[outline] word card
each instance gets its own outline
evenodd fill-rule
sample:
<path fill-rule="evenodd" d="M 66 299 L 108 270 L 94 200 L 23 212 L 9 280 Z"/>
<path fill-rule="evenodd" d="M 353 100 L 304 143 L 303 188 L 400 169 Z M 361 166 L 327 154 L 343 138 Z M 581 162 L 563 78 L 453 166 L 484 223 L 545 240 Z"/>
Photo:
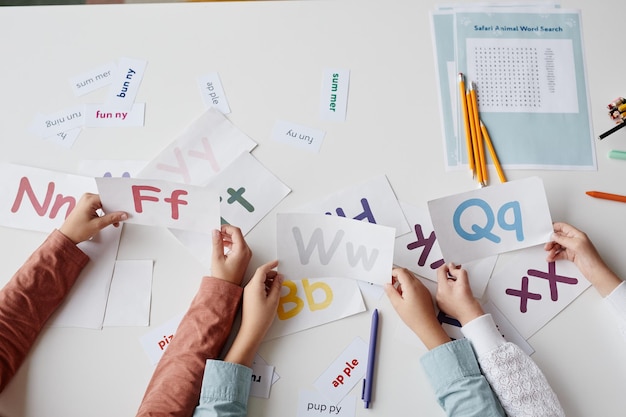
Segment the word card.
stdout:
<path fill-rule="evenodd" d="M 257 353 L 254 359 L 253 360 L 253 364 L 266 365 L 268 365 L 267 361 Z M 276 383 L 280 378 L 280 375 L 276 372 L 275 367 L 274 369 L 271 380 L 272 385 Z"/>
<path fill-rule="evenodd" d="M 61 133 L 70 131 L 77 128 L 81 128 L 84 124 L 84 105 L 78 105 L 72 107 L 61 109 L 53 113 L 45 114 L 40 113 L 36 115 L 29 129 L 29 131 L 38 137 L 44 139 L 55 136 Z"/>
<path fill-rule="evenodd" d="M 546 262 L 546 253 L 542 245 L 510 253 L 512 260 L 496 270 L 487 289 L 487 296 L 508 319 L 524 338 L 528 338 L 540 329 L 591 285 L 580 272 L 573 262 L 565 260 L 559 260 L 555 262 Z"/>
<path fill-rule="evenodd" d="M 206 107 L 209 108 L 215 108 L 225 115 L 231 112 L 219 75 L 217 72 L 212 72 L 198 78 L 198 85 L 200 89 L 201 96 Z"/>
<path fill-rule="evenodd" d="M 0 225 L 8 227 L 48 233 L 59 227 L 74 208 L 82 195 L 87 192 L 93 193 L 97 192 L 96 184 L 93 178 L 69 174 L 37 168 L 11 164 L 0 164 L 0 193 L 3 197 L 0 201 Z"/>
<path fill-rule="evenodd" d="M 357 279 L 380 284 L 387 282 L 392 269 L 394 237 L 395 230 L 392 228 L 334 216 L 292 213 L 292 214 L 277 214 L 277 253 L 280 264 L 279 270 L 288 279 L 297 279 L 305 277 L 343 277 Z"/>
<path fill-rule="evenodd" d="M 274 125 L 271 136 L 273 140 L 301 149 L 317 153 L 319 152 L 325 135 L 325 131 L 282 120 L 278 120 Z"/>
<path fill-rule="evenodd" d="M 177 329 L 184 316 L 183 312 L 162 324 L 152 329 L 140 338 L 140 342 L 152 365 L 156 365 L 173 339 Z"/>
<path fill-rule="evenodd" d="M 61 132 L 56 133 L 55 135 L 44 138 L 45 141 L 49 141 L 68 149 L 71 148 L 82 131 L 82 128 L 74 128 L 69 130 Z"/>
<path fill-rule="evenodd" d="M 394 253 L 394 264 L 408 269 L 421 276 L 437 283 L 437 269 L 445 263 L 431 221 L 428 210 L 401 202 L 401 207 L 412 229 L 412 232 L 396 238 Z M 468 271 L 468 276 L 473 295 L 477 298 L 482 298 L 498 256 L 490 257 L 465 263 L 461 266 Z"/>
<path fill-rule="evenodd" d="M 110 105 L 104 104 L 85 104 L 84 111 L 84 123 L 85 127 L 140 127 L 144 126 L 145 108 L 145 103 L 134 103 L 129 110 L 120 110 Z"/>
<path fill-rule="evenodd" d="M 434 200 L 428 202 L 429 212 L 445 260 L 458 264 L 490 256 L 547 242 L 553 231 L 551 218 L 542 180 L 536 176 L 525 179 L 508 182 Z"/>
<path fill-rule="evenodd" d="M 151 293 L 152 285 L 153 260 L 116 260 L 105 313 L 104 327 L 121 326 L 149 326 L 150 322 Z"/>
<path fill-rule="evenodd" d="M 112 76 L 113 77 L 110 87 L 108 97 L 105 102 L 108 108 L 118 112 L 123 112 L 130 111 L 133 105 L 145 72 L 147 61 L 138 59 L 126 58 L 122 58 L 118 61 L 116 70 Z"/>
<path fill-rule="evenodd" d="M 82 242 L 77 245 L 91 260 L 82 271 L 66 298 L 47 323 L 52 327 L 75 327 L 95 329 L 102 329 L 114 267 L 120 241 L 122 228 L 108 227 L 99 232 L 92 240 Z"/>
<path fill-rule="evenodd" d="M 115 62 L 110 62 L 71 77 L 69 80 L 70 85 L 75 96 L 81 96 L 87 94 L 112 83 L 113 79 L 113 75 L 115 72 L 117 67 Z"/>
<path fill-rule="evenodd" d="M 209 187 L 219 192 L 220 198 L 221 222 L 236 225 L 240 228 L 244 236 L 281 201 L 292 191 L 257 160 L 254 156 L 247 152 L 243 152 L 228 166 L 209 181 Z"/>
<path fill-rule="evenodd" d="M 366 371 L 368 356 L 368 345 L 358 336 L 335 360 L 321 376 L 315 381 L 314 386 L 317 390 L 334 404 L 338 404 L 365 375 Z"/>
<path fill-rule="evenodd" d="M 330 415 L 340 417 L 354 417 L 356 414 L 356 401 L 357 397 L 353 395 L 346 396 L 340 403 L 336 404 L 330 401 L 325 397 L 316 391 L 311 390 L 301 389 L 299 392 L 297 413 L 296 417 L 308 417 Z"/>
<path fill-rule="evenodd" d="M 270 395 L 270 390 L 273 383 L 274 366 L 261 363 L 254 362 L 252 366 L 252 372 L 249 396 L 251 396 L 268 399 Z"/>
<path fill-rule="evenodd" d="M 339 216 L 395 228 L 395 235 L 399 236 L 410 232 L 409 226 L 392 188 L 386 176 L 381 175 L 355 185 L 333 193 L 319 200 L 311 202 L 299 208 L 298 211 L 310 213 L 321 213 Z"/>
<path fill-rule="evenodd" d="M 127 178 L 96 178 L 96 182 L 102 203 L 104 212 L 123 211 L 128 213 L 128 223 L 156 226 L 164 226 L 170 228 L 188 230 L 210 234 L 213 229 L 219 228 L 219 204 L 217 194 L 208 188 L 186 185 L 164 181 Z"/>
<path fill-rule="evenodd" d="M 211 108 L 204 112 L 202 116 L 196 120 L 179 136 L 141 171 L 139 175 L 140 178 L 159 179 L 187 184 L 202 186 L 206 185 L 211 178 L 231 163 L 243 152 L 250 152 L 257 144 L 238 129 L 222 114 L 218 110 Z"/>
<path fill-rule="evenodd" d="M 362 312 L 366 310 L 360 291 L 355 280 L 346 278 L 316 278 L 297 280 L 285 280 L 282 285 L 281 294 L 276 317 L 265 338 L 268 340 L 294 333 L 324 324 Z"/>
<path fill-rule="evenodd" d="M 345 121 L 346 117 L 349 85 L 350 71 L 346 69 L 334 69 L 328 68 L 323 70 L 320 100 L 320 119 L 330 121 Z"/>

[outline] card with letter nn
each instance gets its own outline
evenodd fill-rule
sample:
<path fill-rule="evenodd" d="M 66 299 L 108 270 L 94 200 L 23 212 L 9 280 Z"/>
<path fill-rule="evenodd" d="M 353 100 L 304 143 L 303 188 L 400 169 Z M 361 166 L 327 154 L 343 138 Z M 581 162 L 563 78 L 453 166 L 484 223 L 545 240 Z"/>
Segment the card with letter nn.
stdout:
<path fill-rule="evenodd" d="M 548 241 L 553 231 L 551 218 L 542 180 L 536 176 L 524 179 L 508 182 L 434 200 L 428 202 L 429 212 L 444 259 L 458 264 L 544 243 Z"/>

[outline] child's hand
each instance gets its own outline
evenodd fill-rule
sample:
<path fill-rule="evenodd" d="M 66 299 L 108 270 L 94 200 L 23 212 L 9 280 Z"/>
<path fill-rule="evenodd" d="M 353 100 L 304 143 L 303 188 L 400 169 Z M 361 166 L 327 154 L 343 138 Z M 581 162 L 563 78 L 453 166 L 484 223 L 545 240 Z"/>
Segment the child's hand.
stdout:
<path fill-rule="evenodd" d="M 610 270 L 601 257 L 591 241 L 585 233 L 566 223 L 556 221 L 553 225 L 554 232 L 552 236 L 552 241 L 545 244 L 544 249 L 548 251 L 547 260 L 549 262 L 564 259 L 574 262 L 583 275 L 589 280 L 603 297 L 609 294 L 615 287 L 621 283 L 621 279 Z"/>
<path fill-rule="evenodd" d="M 473 297 L 466 270 L 462 269 L 451 263 L 442 265 L 437 271 L 438 283 L 436 298 L 439 308 L 447 314 L 457 319 L 463 325 L 476 318 L 485 314 L 478 301 Z"/>
<path fill-rule="evenodd" d="M 422 341 L 429 350 L 434 348 L 451 340 L 444 331 L 437 319 L 431 295 L 427 288 L 408 270 L 401 268 L 394 268 L 392 272 L 393 279 L 398 281 L 400 286 L 397 291 L 393 284 L 386 283 L 385 290 L 390 300 L 392 305 L 400 317 L 405 323 Z"/>
<path fill-rule="evenodd" d="M 221 279 L 240 285 L 247 269 L 250 260 L 252 256 L 252 252 L 246 242 L 240 229 L 237 227 L 229 225 L 222 225 L 221 230 L 214 230 L 212 234 L 212 243 L 213 247 L 212 252 L 211 273 L 213 277 Z M 229 250 L 227 254 L 223 253 L 225 248 Z"/>
<path fill-rule="evenodd" d="M 228 362 L 238 363 L 245 366 L 251 367 L 258 348 L 275 317 L 280 295 L 283 277 L 273 269 L 278 265 L 278 261 L 273 261 L 259 267 L 250 281 L 244 289 L 241 326 L 231 347 L 224 360 Z"/>
<path fill-rule="evenodd" d="M 95 194 L 85 193 L 79 200 L 62 225 L 58 230 L 62 233 L 76 244 L 89 239 L 96 235 L 102 229 L 112 224 L 117 227 L 121 221 L 126 220 L 129 216 L 124 212 L 117 212 L 109 213 L 101 216 L 96 212 L 103 208 L 99 195 Z"/>

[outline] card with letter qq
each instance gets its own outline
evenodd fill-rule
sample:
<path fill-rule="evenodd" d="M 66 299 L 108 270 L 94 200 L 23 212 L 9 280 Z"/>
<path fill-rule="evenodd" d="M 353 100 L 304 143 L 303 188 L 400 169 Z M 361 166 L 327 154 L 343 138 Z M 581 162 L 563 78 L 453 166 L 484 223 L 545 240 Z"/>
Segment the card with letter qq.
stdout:
<path fill-rule="evenodd" d="M 448 262 L 459 264 L 514 250 L 520 249 L 548 242 L 553 231 L 549 208 L 542 180 L 536 176 L 524 179 L 508 182 L 434 200 L 428 202 L 429 212 L 444 259 Z"/>

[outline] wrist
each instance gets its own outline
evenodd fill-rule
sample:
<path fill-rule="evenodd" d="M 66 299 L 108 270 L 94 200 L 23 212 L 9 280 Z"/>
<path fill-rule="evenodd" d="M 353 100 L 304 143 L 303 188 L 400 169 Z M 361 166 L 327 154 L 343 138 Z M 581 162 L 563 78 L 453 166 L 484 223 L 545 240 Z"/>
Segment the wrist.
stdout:
<path fill-rule="evenodd" d="M 456 317 L 460 322 L 462 326 L 485 314 L 479 302 L 474 299 L 472 303 L 467 305 L 460 313 L 459 311 L 459 317 Z"/>
<path fill-rule="evenodd" d="M 605 265 L 601 268 L 598 268 L 589 278 L 589 280 L 596 289 L 602 298 L 607 296 L 621 283 L 621 279 L 614 273 Z"/>
<path fill-rule="evenodd" d="M 418 327 L 413 329 L 414 333 L 417 335 L 429 351 L 437 347 L 450 341 L 450 337 L 445 332 L 439 322 L 435 319 L 429 321 Z"/>
<path fill-rule="evenodd" d="M 235 339 L 231 347 L 225 357 L 224 361 L 238 364 L 249 367 L 252 367 L 253 361 L 260 344 L 261 343 L 248 338 L 239 337 L 239 334 Z"/>

